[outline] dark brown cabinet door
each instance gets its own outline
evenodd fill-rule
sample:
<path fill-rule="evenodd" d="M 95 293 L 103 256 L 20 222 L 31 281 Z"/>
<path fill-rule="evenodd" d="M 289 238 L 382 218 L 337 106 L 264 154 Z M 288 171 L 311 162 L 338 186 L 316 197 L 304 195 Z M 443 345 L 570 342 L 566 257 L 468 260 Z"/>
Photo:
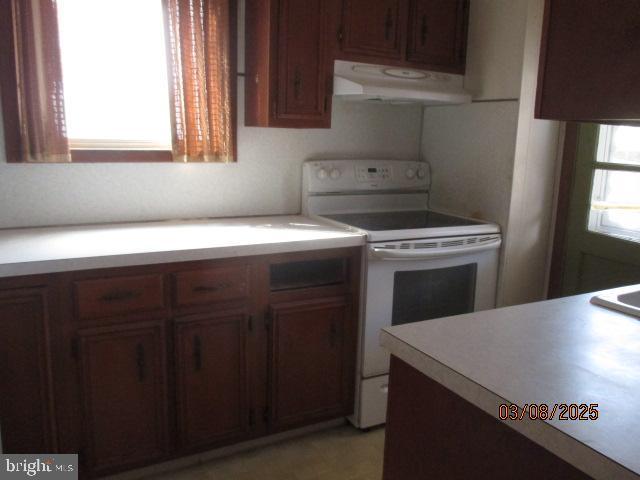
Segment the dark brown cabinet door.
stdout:
<path fill-rule="evenodd" d="M 229 313 L 225 314 L 195 315 L 178 319 L 175 325 L 178 411 L 178 427 L 181 447 L 185 449 L 236 440 L 249 433 L 250 417 L 248 397 L 247 343 L 248 317 L 243 313 Z"/>
<path fill-rule="evenodd" d="M 5 453 L 41 453 L 55 451 L 51 366 L 49 347 L 49 332 L 46 289 L 20 289 L 18 290 L 0 291 L 0 423 L 2 434 L 2 448 Z"/>
<path fill-rule="evenodd" d="M 583 121 L 616 120 L 640 120 L 640 89 L 637 82 L 640 77 L 640 0 L 547 0 L 546 5 L 538 84 L 536 118 Z"/>
<path fill-rule="evenodd" d="M 359 55 L 364 55 L 382 59 L 402 59 L 404 40 L 406 33 L 406 0 L 344 0 L 341 39 L 343 52 Z"/>
<path fill-rule="evenodd" d="M 430 66 L 463 71 L 464 61 L 466 29 L 465 20 L 466 0 L 411 0 L 409 18 L 409 36 L 407 54 L 407 60 Z"/>
<path fill-rule="evenodd" d="M 95 473 L 146 463 L 163 456 L 166 451 L 166 428 L 167 416 L 165 364 L 165 345 L 163 322 L 145 322 L 132 325 L 86 330 L 79 332 L 79 352 L 83 409 L 83 426 L 85 433 L 85 462 L 88 468 Z"/>
<path fill-rule="evenodd" d="M 352 407 L 353 369 L 352 341 L 354 336 L 351 320 L 351 305 L 346 297 L 300 301 L 273 305 L 271 311 L 271 347 L 270 376 L 271 380 L 270 411 L 270 428 L 276 431 L 350 413 Z"/>
<path fill-rule="evenodd" d="M 280 0 L 278 5 L 277 70 L 276 89 L 273 93 L 276 99 L 273 114 L 281 126 L 329 126 L 330 116 L 329 106 L 330 94 L 328 89 L 329 75 L 327 67 L 326 43 L 327 2 L 323 0 Z"/>

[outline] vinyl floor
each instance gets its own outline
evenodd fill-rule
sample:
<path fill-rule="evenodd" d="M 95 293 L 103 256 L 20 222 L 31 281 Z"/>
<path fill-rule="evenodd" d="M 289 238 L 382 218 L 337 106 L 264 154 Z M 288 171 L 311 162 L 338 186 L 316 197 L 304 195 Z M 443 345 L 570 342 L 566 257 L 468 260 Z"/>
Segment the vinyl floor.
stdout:
<path fill-rule="evenodd" d="M 382 476 L 384 429 L 379 428 L 363 433 L 349 425 L 338 427 L 283 441 L 279 443 L 218 459 L 189 468 L 152 477 L 156 480 L 380 480 Z"/>

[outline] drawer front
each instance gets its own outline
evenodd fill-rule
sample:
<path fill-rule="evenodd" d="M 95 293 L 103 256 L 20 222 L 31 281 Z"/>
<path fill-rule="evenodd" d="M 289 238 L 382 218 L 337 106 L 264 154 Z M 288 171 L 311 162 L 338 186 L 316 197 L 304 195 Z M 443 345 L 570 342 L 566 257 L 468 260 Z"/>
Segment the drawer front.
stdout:
<path fill-rule="evenodd" d="M 235 266 L 175 273 L 176 297 L 175 296 L 177 306 L 185 306 L 205 304 L 242 299 L 248 297 L 249 287 L 249 266 Z"/>
<path fill-rule="evenodd" d="M 81 319 L 98 318 L 161 309 L 165 307 L 164 296 L 163 275 L 150 275 L 89 280 L 75 282 L 76 304 L 77 315 Z"/>

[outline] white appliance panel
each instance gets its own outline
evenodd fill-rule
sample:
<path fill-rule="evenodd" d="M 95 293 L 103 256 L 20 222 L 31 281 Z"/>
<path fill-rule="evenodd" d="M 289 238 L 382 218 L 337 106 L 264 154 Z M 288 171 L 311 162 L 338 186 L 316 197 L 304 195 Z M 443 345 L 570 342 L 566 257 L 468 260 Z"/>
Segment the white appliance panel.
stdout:
<path fill-rule="evenodd" d="M 392 325 L 394 297 L 394 277 L 397 272 L 419 271 L 441 269 L 472 264 L 476 264 L 474 311 L 495 308 L 499 244 L 493 244 L 491 248 L 465 254 L 456 254 L 452 251 L 451 256 L 437 256 L 409 261 L 401 259 L 381 260 L 374 251 L 376 244 L 369 244 L 369 259 L 367 265 L 367 293 L 365 301 L 364 322 L 362 332 L 362 350 L 361 375 L 366 378 L 389 373 L 389 354 L 379 344 L 379 335 L 381 329 Z"/>

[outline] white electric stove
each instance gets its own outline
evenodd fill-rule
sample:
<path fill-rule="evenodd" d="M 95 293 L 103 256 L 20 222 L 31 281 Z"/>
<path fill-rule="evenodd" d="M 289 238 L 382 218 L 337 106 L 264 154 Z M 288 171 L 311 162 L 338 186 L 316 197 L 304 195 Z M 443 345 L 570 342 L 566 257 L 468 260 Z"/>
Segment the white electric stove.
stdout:
<path fill-rule="evenodd" d="M 428 210 L 428 199 L 430 182 L 428 166 L 425 162 L 386 160 L 320 160 L 306 162 L 303 169 L 303 187 L 302 210 L 304 215 L 317 216 L 334 223 L 364 231 L 367 237 L 363 266 L 356 400 L 355 413 L 350 419 L 358 428 L 368 428 L 385 422 L 389 363 L 389 355 L 378 344 L 379 331 L 384 327 L 494 308 L 501 237 L 499 225 Z"/>

